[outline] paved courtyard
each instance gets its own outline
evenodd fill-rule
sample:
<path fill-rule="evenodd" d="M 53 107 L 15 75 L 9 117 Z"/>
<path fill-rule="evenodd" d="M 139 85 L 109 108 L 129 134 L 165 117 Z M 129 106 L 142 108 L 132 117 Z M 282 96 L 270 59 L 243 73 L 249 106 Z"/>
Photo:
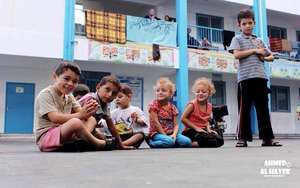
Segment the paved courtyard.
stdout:
<path fill-rule="evenodd" d="M 260 141 L 253 141 L 248 148 L 234 148 L 235 141 L 227 140 L 222 148 L 216 149 L 201 149 L 197 148 L 177 149 L 148 149 L 145 144 L 143 149 L 132 151 L 87 152 L 81 153 L 40 153 L 34 143 L 32 138 L 18 138 L 0 137 L 0 187 L 37 187 L 41 188 L 56 187 L 87 187 L 108 188 L 112 187 L 117 188 L 133 188 L 137 187 L 142 188 L 164 188 L 168 187 L 173 188 L 199 188 L 203 187 L 210 188 L 218 187 L 227 188 L 241 188 L 245 187 L 254 188 L 264 187 L 277 188 L 300 187 L 300 153 L 299 140 L 295 139 L 284 139 L 280 140 L 284 147 L 278 148 L 265 148 L 260 147 Z M 273 177 L 279 173 L 288 175 L 281 177 Z M 268 173 L 272 177 L 264 177 L 263 173 Z"/>

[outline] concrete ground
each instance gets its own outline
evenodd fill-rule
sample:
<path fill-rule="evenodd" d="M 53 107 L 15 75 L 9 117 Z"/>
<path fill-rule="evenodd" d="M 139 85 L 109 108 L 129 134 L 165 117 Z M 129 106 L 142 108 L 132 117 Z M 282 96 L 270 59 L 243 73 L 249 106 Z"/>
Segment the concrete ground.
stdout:
<path fill-rule="evenodd" d="M 143 149 L 132 151 L 115 151 L 95 152 L 73 153 L 43 153 L 39 152 L 32 138 L 18 138 L 0 137 L 0 187 L 36 187 L 41 188 L 56 187 L 84 187 L 111 188 L 109 187 L 122 188 L 133 188 L 137 187 L 142 188 L 164 188 L 168 187 L 175 188 L 199 188 L 203 187 L 210 188 L 218 187 L 227 188 L 242 188 L 247 187 L 252 188 L 267 187 L 274 188 L 278 187 L 282 188 L 295 187 L 300 187 L 300 157 L 299 140 L 295 139 L 282 139 L 281 142 L 285 146 L 280 148 L 273 148 L 260 147 L 261 142 L 257 140 L 249 144 L 249 148 L 234 148 L 235 141 L 227 140 L 222 148 L 214 149 L 193 148 L 181 149 Z M 263 172 L 272 173 L 279 173 L 278 169 L 290 169 L 290 174 L 283 177 L 264 177 Z M 269 164 L 264 164 L 265 160 L 277 160 L 284 161 L 282 166 Z M 284 164 L 288 161 L 288 165 Z"/>

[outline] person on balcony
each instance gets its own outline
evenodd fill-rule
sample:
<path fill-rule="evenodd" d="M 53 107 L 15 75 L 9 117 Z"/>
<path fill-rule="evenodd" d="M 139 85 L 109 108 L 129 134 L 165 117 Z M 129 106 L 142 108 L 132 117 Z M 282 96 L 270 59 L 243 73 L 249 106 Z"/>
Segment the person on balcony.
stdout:
<path fill-rule="evenodd" d="M 159 20 L 161 19 L 156 16 L 156 13 L 155 9 L 151 8 L 150 10 L 149 8 L 148 14 L 143 18 L 147 18 L 153 20 Z"/>
<path fill-rule="evenodd" d="M 200 42 L 192 36 L 191 35 L 191 28 L 188 28 L 187 31 L 187 39 L 188 47 L 191 48 L 197 48 L 195 49 L 199 48 L 200 44 Z"/>
<path fill-rule="evenodd" d="M 169 15 L 165 15 L 164 20 L 165 21 L 172 22 L 176 22 L 176 18 L 170 17 Z"/>
<path fill-rule="evenodd" d="M 208 39 L 206 37 L 202 37 L 201 46 L 205 48 L 208 48 L 212 46 Z"/>
<path fill-rule="evenodd" d="M 171 22 L 171 17 L 170 19 L 169 15 L 165 15 L 164 20 L 170 22 Z"/>

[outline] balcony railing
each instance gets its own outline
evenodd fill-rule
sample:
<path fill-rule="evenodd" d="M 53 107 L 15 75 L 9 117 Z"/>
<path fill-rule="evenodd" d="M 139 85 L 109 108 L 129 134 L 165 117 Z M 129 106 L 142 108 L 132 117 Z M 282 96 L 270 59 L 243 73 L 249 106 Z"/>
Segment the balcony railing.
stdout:
<path fill-rule="evenodd" d="M 207 38 L 210 42 L 217 43 L 223 43 L 223 29 L 212 28 L 208 27 L 192 25 L 190 26 L 196 30 L 198 40 L 202 40 L 203 37 Z"/>
<path fill-rule="evenodd" d="M 299 62 L 300 60 L 300 42 L 290 42 L 283 48 L 284 47 L 280 46 L 281 42 L 281 39 L 278 39 L 279 45 L 279 49 L 276 49 L 276 48 L 278 45 L 273 42 L 272 44 L 270 41 L 271 45 L 271 50 L 273 50 L 273 55 L 278 58 L 281 59 L 285 59 L 291 61 L 295 61 Z"/>
<path fill-rule="evenodd" d="M 216 44 L 222 44 L 223 42 L 223 29 L 212 28 L 201 26 L 193 25 L 189 25 L 189 28 L 191 31 L 188 38 L 188 46 L 194 48 L 200 48 L 211 49 L 215 50 L 220 48 L 216 47 Z M 208 45 L 207 43 L 208 41 Z"/>

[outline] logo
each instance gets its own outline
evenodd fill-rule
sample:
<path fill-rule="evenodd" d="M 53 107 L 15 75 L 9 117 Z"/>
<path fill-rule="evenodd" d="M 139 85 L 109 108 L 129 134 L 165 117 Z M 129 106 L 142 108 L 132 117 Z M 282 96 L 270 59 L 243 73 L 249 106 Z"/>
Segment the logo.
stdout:
<path fill-rule="evenodd" d="M 264 163 L 264 168 L 261 168 L 259 173 L 265 177 L 285 177 L 291 174 L 291 163 L 285 160 L 265 160 Z"/>

